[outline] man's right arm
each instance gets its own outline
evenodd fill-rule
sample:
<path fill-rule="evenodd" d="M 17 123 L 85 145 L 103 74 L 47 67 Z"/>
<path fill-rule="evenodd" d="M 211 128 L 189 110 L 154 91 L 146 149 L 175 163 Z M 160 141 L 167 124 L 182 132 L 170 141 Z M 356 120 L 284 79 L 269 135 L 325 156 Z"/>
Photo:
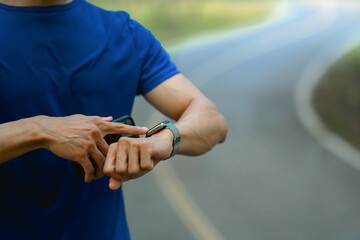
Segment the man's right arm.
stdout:
<path fill-rule="evenodd" d="M 40 131 L 40 127 L 38 123 L 39 117 L 32 117 L 2 124 L 0 124 L 0 164 L 4 163 L 12 159 L 22 155 L 26 153 L 43 147 L 44 138 L 44 134 Z"/>
<path fill-rule="evenodd" d="M 82 166 L 85 172 L 85 181 L 88 182 L 103 176 L 102 171 L 106 155 L 108 150 L 108 146 L 103 137 L 108 134 L 114 133 L 131 134 L 145 134 L 148 128 L 129 126 L 124 124 L 111 122 L 112 117 L 103 118 L 94 116 L 73 115 L 66 117 L 55 117 L 39 116 L 23 119 L 16 121 L 0 124 L 0 164 L 4 163 L 10 160 L 26 153 L 40 148 L 44 148 L 52 152 L 62 158 L 77 162 Z M 89 158 L 93 159 L 99 171 L 96 171 Z"/>

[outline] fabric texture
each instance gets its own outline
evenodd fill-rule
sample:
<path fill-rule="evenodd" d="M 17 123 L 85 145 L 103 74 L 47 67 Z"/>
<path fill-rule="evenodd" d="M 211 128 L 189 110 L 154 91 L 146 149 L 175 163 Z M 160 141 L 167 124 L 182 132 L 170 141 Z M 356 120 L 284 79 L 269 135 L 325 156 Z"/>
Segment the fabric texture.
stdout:
<path fill-rule="evenodd" d="M 62 116 L 77 114 L 118 117 L 131 114 L 134 99 L 137 94 L 145 94 L 164 81 L 178 72 L 168 55 L 151 33 L 137 22 L 131 19 L 127 13 L 106 11 L 82 0 L 75 0 L 65 5 L 42 7 L 11 7 L 0 3 L 0 123 L 3 123 L 37 115 Z M 59 158 L 50 152 L 41 149 L 29 153 L 0 165 L 0 238 L 5 240 L 10 239 L 112 239 L 130 239 L 125 214 L 122 192 L 108 190 L 108 176 L 87 184 L 75 177 L 70 161 Z"/>

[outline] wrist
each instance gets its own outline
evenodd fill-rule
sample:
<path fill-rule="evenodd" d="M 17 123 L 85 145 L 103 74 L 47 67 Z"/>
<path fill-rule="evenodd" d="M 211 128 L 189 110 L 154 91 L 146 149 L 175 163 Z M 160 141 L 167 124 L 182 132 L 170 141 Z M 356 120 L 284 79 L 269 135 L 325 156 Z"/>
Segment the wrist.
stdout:
<path fill-rule="evenodd" d="M 39 116 L 34 116 L 36 117 L 32 117 L 18 120 L 12 123 L 16 125 L 14 125 L 18 130 L 19 137 L 21 136 L 22 141 L 25 147 L 26 146 L 31 150 L 35 150 L 41 148 L 43 148 L 44 136 L 44 135 L 41 130 L 40 126 L 38 122 L 39 120 Z"/>
<path fill-rule="evenodd" d="M 169 133 L 169 130 L 172 134 L 172 152 L 171 152 L 169 157 L 167 158 L 170 158 L 177 154 L 178 150 L 179 152 L 180 144 L 180 134 L 178 128 L 171 122 L 167 120 L 164 121 L 156 125 L 147 131 L 149 132 L 146 133 L 146 137 L 149 137 L 162 131 L 167 129 Z"/>
<path fill-rule="evenodd" d="M 168 129 L 165 129 L 151 136 L 150 139 L 152 139 L 157 146 L 156 149 L 156 154 L 155 158 L 159 159 L 160 160 L 164 160 L 169 159 L 173 151 L 173 136 L 172 132 Z"/>
<path fill-rule="evenodd" d="M 27 124 L 27 129 L 29 129 L 29 132 L 33 141 L 37 148 L 47 148 L 48 143 L 50 140 L 50 138 L 46 132 L 44 125 L 46 120 L 47 119 L 51 117 L 40 115 L 42 116 L 36 116 L 28 119 L 24 119 L 24 121 L 28 120 L 26 124 Z"/>

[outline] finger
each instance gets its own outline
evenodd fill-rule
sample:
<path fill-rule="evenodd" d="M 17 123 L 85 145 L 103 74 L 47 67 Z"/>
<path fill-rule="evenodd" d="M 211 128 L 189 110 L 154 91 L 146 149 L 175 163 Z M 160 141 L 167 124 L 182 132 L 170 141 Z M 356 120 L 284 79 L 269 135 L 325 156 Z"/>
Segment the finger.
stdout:
<path fill-rule="evenodd" d="M 105 174 L 111 177 L 117 177 L 117 174 L 115 173 L 116 157 L 118 145 L 117 143 L 114 143 L 110 145 L 106 158 L 103 171 L 104 171 Z"/>
<path fill-rule="evenodd" d="M 115 190 L 119 189 L 122 183 L 122 181 L 114 179 L 115 178 L 110 178 L 109 183 L 109 187 L 111 190 Z"/>
<path fill-rule="evenodd" d="M 88 118 L 91 118 L 89 119 L 93 122 L 110 122 L 114 119 L 113 118 L 112 116 L 105 117 L 93 116 L 88 116 L 80 115 Z"/>
<path fill-rule="evenodd" d="M 103 121 L 110 122 L 113 120 L 113 117 L 111 116 L 107 117 L 101 117 L 102 122 Z"/>
<path fill-rule="evenodd" d="M 131 176 L 127 176 L 120 178 L 122 179 L 110 178 L 109 183 L 109 187 L 111 190 L 115 190 L 119 188 L 120 187 L 122 183 L 139 178 L 145 175 L 148 172 L 143 172 L 139 174 L 138 174 L 135 176 L 129 177 Z"/>
<path fill-rule="evenodd" d="M 154 166 L 153 161 L 152 161 L 150 152 L 147 144 L 142 144 L 141 146 L 141 150 L 140 165 L 141 169 L 142 169 L 146 171 L 150 171 L 152 170 Z"/>
<path fill-rule="evenodd" d="M 153 163 L 154 168 L 161 160 L 157 160 L 153 159 L 151 160 Z"/>
<path fill-rule="evenodd" d="M 132 179 L 130 177 L 126 177 L 121 180 L 119 180 L 112 178 L 110 178 L 109 183 L 109 187 L 111 190 L 115 190 L 119 189 L 122 183 L 128 181 Z"/>
<path fill-rule="evenodd" d="M 105 161 L 105 156 L 100 152 L 98 148 L 94 147 L 95 148 L 90 149 L 89 155 L 90 154 L 89 158 L 91 157 L 93 161 L 95 164 L 95 173 L 94 175 L 95 179 L 99 179 L 99 178 L 103 177 L 103 169 Z"/>
<path fill-rule="evenodd" d="M 120 139 L 118 143 L 115 166 L 115 171 L 118 177 L 121 178 L 127 176 L 129 176 L 128 171 L 128 143 L 126 139 Z"/>
<path fill-rule="evenodd" d="M 123 183 L 130 180 L 134 180 L 143 176 L 147 174 L 149 172 L 147 171 L 142 171 L 138 173 L 139 174 L 128 176 L 129 177 L 125 177 L 121 179 L 120 179 L 122 183 Z"/>
<path fill-rule="evenodd" d="M 95 169 L 93 165 L 91 163 L 89 159 L 85 159 L 80 163 L 84 170 L 85 174 L 85 182 L 89 183 L 94 179 Z"/>
<path fill-rule="evenodd" d="M 98 126 L 101 130 L 104 135 L 111 134 L 128 134 L 139 135 L 146 134 L 146 133 L 148 130 L 148 128 L 139 126 L 135 126 L 127 125 L 122 123 L 108 122 L 100 122 Z"/>
<path fill-rule="evenodd" d="M 120 179 L 119 180 L 115 178 L 110 178 L 109 183 L 109 188 L 112 190 L 116 190 L 120 187 L 122 183 L 130 180 L 136 179 L 145 175 L 148 172 L 144 172 L 140 173 L 135 176 L 129 177 L 131 176 L 127 176 Z"/>
<path fill-rule="evenodd" d="M 105 157 L 107 156 L 109 149 L 109 147 L 107 143 L 104 139 L 104 138 L 101 137 L 96 139 L 96 143 L 97 147 Z"/>
<path fill-rule="evenodd" d="M 93 138 L 96 143 L 97 148 L 102 154 L 102 155 L 106 157 L 108 150 L 108 145 L 99 131 L 97 131 L 93 133 Z M 109 117 L 109 119 L 112 119 L 112 117 Z"/>
<path fill-rule="evenodd" d="M 135 177 L 136 175 L 140 173 L 141 169 L 140 168 L 140 161 L 139 156 L 140 156 L 139 152 L 139 148 L 135 145 L 130 145 L 128 155 L 128 172 L 131 177 Z"/>

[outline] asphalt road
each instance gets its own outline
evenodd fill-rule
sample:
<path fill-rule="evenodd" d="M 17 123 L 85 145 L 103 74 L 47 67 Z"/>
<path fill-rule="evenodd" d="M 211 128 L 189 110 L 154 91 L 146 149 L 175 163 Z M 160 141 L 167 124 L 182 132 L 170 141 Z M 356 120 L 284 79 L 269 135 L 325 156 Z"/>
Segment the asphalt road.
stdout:
<path fill-rule="evenodd" d="M 276 240 L 314 239 L 319 240 L 341 240 L 360 239 L 360 173 L 324 149 L 301 125 L 296 114 L 294 99 L 295 90 L 301 75 L 313 57 L 327 47 L 341 45 L 354 34 L 360 32 L 360 9 L 352 6 L 335 7 L 329 3 L 320 5 L 289 4 L 287 14 L 284 18 L 258 30 L 236 34 L 220 41 L 213 41 L 172 53 L 172 58 L 184 74 L 189 78 L 210 98 L 214 101 L 229 123 L 229 132 L 227 142 L 216 147 L 213 151 L 196 158 L 176 156 L 143 178 L 124 184 L 124 188 L 129 226 L 133 239 L 209 239 L 200 233 L 211 233 L 213 239 Z M 138 123 L 150 126 L 163 119 L 144 100 L 138 99 L 135 106 L 134 115 Z M 185 195 L 180 188 L 170 184 L 173 179 L 178 179 L 193 200 L 169 201 L 169 194 L 176 200 Z M 192 222 L 181 214 L 191 211 L 197 216 L 201 210 L 203 217 Z M 205 219 L 208 223 L 196 230 L 196 224 Z M 159 182 L 169 183 L 170 189 L 158 184 Z M 172 192 L 180 190 L 178 195 Z M 194 204 L 199 209 L 193 210 Z"/>

